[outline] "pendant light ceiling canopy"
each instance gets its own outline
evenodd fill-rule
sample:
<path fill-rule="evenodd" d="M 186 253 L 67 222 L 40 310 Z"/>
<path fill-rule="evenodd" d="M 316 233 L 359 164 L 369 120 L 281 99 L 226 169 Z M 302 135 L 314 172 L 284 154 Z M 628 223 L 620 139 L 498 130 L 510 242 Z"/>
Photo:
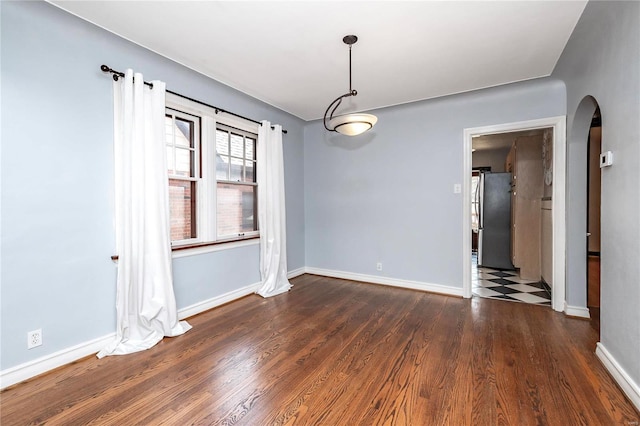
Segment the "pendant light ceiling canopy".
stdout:
<path fill-rule="evenodd" d="M 348 35 L 343 38 L 343 42 L 349 46 L 349 92 L 336 98 L 329 106 L 325 112 L 323 121 L 325 128 L 329 131 L 338 132 L 345 135 L 352 136 L 358 135 L 372 128 L 377 123 L 377 117 L 370 114 L 360 113 L 356 113 L 341 115 L 334 117 L 334 113 L 341 103 L 343 99 L 349 97 L 357 95 L 357 91 L 352 89 L 351 78 L 351 55 L 352 45 L 356 43 L 358 39 L 356 35 Z"/>

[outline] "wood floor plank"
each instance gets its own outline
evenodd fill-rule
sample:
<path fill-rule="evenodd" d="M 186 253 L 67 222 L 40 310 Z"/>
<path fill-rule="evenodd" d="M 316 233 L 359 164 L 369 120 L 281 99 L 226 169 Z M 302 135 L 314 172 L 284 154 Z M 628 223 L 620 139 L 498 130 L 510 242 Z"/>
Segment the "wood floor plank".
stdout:
<path fill-rule="evenodd" d="M 310 275 L 294 278 L 291 292 L 268 299 L 252 295 L 188 319 L 194 328 L 182 336 L 164 340 L 150 350 L 121 357 L 87 358 L 0 392 L 0 422 L 3 426 L 36 424 L 155 425 L 487 425 L 634 424 L 640 417 L 593 353 L 598 336 L 588 321 L 569 318 L 546 307 L 478 298 L 470 300 Z"/>

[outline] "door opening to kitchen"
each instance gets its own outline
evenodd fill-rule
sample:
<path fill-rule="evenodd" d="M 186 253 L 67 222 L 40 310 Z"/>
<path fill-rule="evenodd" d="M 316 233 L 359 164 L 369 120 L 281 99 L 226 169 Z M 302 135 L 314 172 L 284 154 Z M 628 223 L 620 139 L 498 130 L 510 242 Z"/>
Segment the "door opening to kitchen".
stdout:
<path fill-rule="evenodd" d="M 552 260 L 552 214 L 551 209 L 553 128 L 538 129 L 476 136 L 472 138 L 471 226 L 472 230 L 472 291 L 474 296 L 503 300 L 551 306 Z"/>

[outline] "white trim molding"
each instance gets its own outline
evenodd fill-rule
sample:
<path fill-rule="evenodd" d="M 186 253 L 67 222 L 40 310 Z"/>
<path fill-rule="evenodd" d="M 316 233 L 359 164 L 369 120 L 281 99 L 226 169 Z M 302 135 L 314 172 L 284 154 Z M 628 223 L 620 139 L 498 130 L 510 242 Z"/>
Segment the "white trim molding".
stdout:
<path fill-rule="evenodd" d="M 0 371 L 0 390 L 13 385 L 96 353 L 105 347 L 114 338 L 115 332 L 105 336 L 73 346 L 28 362 Z M 448 295 L 455 296 L 462 296 L 462 289 L 448 286 L 368 275 L 315 268 L 302 267 L 288 272 L 288 278 L 293 278 L 307 273 L 364 282 L 398 287 Z M 178 317 L 182 320 L 243 297 L 255 293 L 260 286 L 258 282 L 197 303 L 178 310 Z"/>
<path fill-rule="evenodd" d="M 95 354 L 102 349 L 115 337 L 115 332 L 105 336 L 67 348 L 31 361 L 0 371 L 0 390 L 4 388 L 29 379 L 80 359 Z M 178 310 L 178 317 L 182 320 L 232 301 L 254 293 L 260 287 L 260 283 L 255 283 Z M 305 272 L 303 267 L 289 272 L 289 277 L 298 276 Z"/>
<path fill-rule="evenodd" d="M 176 250 L 172 251 L 172 257 L 173 259 L 197 255 L 214 252 L 234 249 L 247 246 L 258 245 L 260 241 L 259 238 L 251 238 L 251 239 L 231 241 L 227 242 L 221 242 L 217 244 L 208 245 L 182 249 L 183 250 Z"/>
<path fill-rule="evenodd" d="M 305 272 L 306 274 L 305 267 L 301 267 L 294 270 L 289 271 L 286 278 L 291 279 L 304 274 Z"/>
<path fill-rule="evenodd" d="M 232 301 L 246 296 L 255 293 L 260 286 L 261 282 L 258 282 L 226 293 L 194 304 L 180 309 L 178 311 L 178 316 L 180 320 L 182 320 L 201 313 Z"/>
<path fill-rule="evenodd" d="M 96 353 L 105 347 L 115 336 L 115 332 L 105 336 L 64 349 L 31 361 L 4 370 L 0 372 L 0 389 L 3 389 L 14 384 L 18 383 L 51 370 L 73 362 Z"/>
<path fill-rule="evenodd" d="M 620 365 L 602 343 L 598 341 L 595 353 L 616 382 L 638 411 L 640 411 L 640 387 L 628 374 Z"/>
<path fill-rule="evenodd" d="M 325 269 L 310 267 L 306 267 L 305 272 L 311 274 L 344 279 L 367 283 L 384 285 L 441 294 L 445 295 L 463 297 L 462 288 L 443 285 L 386 277 Z"/>
<path fill-rule="evenodd" d="M 554 310 L 561 312 L 565 307 L 566 223 L 565 215 L 566 169 L 566 116 L 558 116 L 533 120 L 471 128 L 465 128 L 463 134 L 463 148 L 462 213 L 463 221 L 462 225 L 463 275 L 463 287 L 462 291 L 465 298 L 472 298 L 471 269 L 471 197 L 472 141 L 473 136 L 546 128 L 553 128 L 553 195 L 552 200 L 553 222 L 552 230 L 553 250 L 553 265 L 552 306 Z"/>
<path fill-rule="evenodd" d="M 569 305 L 565 303 L 564 311 L 565 315 L 570 316 L 584 318 L 588 319 L 591 318 L 590 314 L 589 309 L 585 307 L 573 306 Z"/>

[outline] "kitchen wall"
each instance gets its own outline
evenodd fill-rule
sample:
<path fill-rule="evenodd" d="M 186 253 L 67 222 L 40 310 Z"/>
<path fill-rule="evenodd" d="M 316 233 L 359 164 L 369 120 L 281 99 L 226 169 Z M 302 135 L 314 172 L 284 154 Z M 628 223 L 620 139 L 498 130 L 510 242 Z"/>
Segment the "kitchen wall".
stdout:
<path fill-rule="evenodd" d="M 491 167 L 491 172 L 497 173 L 498 172 L 505 172 L 505 160 L 510 148 L 506 148 L 496 149 L 478 150 L 472 153 L 472 168 L 485 167 Z"/>
<path fill-rule="evenodd" d="M 587 136 L 597 100 L 602 116 L 602 150 L 614 152 L 614 164 L 602 171 L 601 192 L 602 199 L 601 224 L 601 343 L 635 386 L 637 407 L 640 403 L 640 310 L 637 305 L 640 300 L 640 262 L 640 224 L 637 217 L 640 206 L 640 169 L 638 165 L 640 157 L 640 103 L 637 96 L 640 91 L 640 2 L 591 1 L 587 5 L 552 75 L 565 81 L 567 93 L 568 166 L 567 173 L 567 302 L 572 305 L 586 306 L 586 225 L 587 209 L 586 194 Z"/>
<path fill-rule="evenodd" d="M 1 370 L 6 369 L 115 332 L 115 265 L 110 258 L 114 253 L 113 123 L 112 80 L 98 69 L 104 63 L 120 71 L 130 67 L 144 74 L 146 80 L 160 79 L 166 82 L 168 89 L 259 120 L 266 119 L 283 125 L 289 132 L 284 138 L 288 260 L 289 270 L 303 267 L 305 261 L 303 145 L 303 121 L 94 26 L 43 2 L 1 2 L 2 69 L 1 248 Z M 257 245 L 173 260 L 177 306 L 183 308 L 259 282 L 259 254 Z M 42 328 L 44 345 L 30 350 L 26 346 L 27 331 Z"/>

